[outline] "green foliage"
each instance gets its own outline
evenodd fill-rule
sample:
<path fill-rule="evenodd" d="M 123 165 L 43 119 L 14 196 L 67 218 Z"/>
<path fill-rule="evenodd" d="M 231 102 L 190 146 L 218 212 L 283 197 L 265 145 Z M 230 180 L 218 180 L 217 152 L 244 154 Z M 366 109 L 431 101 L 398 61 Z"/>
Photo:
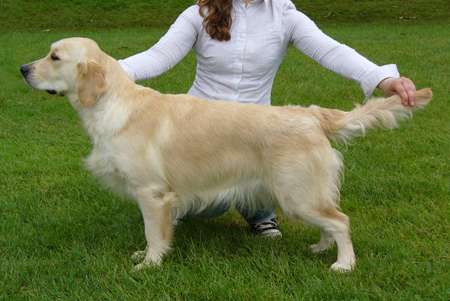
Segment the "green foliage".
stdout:
<path fill-rule="evenodd" d="M 144 10 L 156 9 L 155 3 L 183 10 L 170 1 L 138 3 L 90 1 L 15 1 L 25 14 L 15 13 L 24 23 L 12 25 L 0 37 L 0 300 L 348 300 L 450 300 L 449 214 L 450 110 L 448 73 L 450 46 L 449 25 L 421 24 L 421 20 L 396 20 L 397 25 L 351 24 L 335 25 L 334 21 L 324 21 L 322 28 L 327 34 L 349 45 L 378 64 L 397 63 L 402 74 L 413 79 L 418 88 L 431 87 L 435 96 L 429 106 L 394 131 L 376 130 L 347 147 L 335 146 L 343 153 L 346 167 L 341 194 L 341 210 L 350 216 L 358 268 L 350 274 L 339 274 L 327 270 L 337 257 L 336 248 L 319 255 L 312 254 L 307 247 L 319 239 L 318 230 L 292 222 L 279 213 L 278 217 L 283 234 L 281 239 L 263 240 L 249 234 L 247 224 L 233 211 L 213 220 L 191 220 L 176 229 L 173 250 L 161 266 L 133 273 L 130 254 L 146 246 L 142 218 L 136 205 L 115 195 L 84 170 L 82 159 L 90 152 L 91 144 L 76 114 L 64 98 L 33 90 L 24 83 L 19 71 L 20 65 L 45 56 L 51 43 L 64 37 L 83 36 L 95 39 L 104 51 L 116 58 L 123 58 L 148 48 L 162 36 L 171 20 L 153 29 L 132 23 L 119 30 L 97 25 L 95 19 L 89 26 L 77 27 L 72 20 L 85 20 L 84 9 L 103 16 L 119 16 L 133 5 Z M 359 86 L 327 71 L 294 49 L 290 49 L 277 75 L 272 95 L 274 105 L 297 104 L 305 106 L 312 104 L 348 110 L 364 98 Z M 143 84 L 167 93 L 182 93 L 188 90 L 195 76 L 195 57 L 191 52 L 182 62 L 162 76 Z M 378 1 L 302 1 L 297 7 L 320 4 L 324 7 L 368 5 Z M 6 7 L 10 11 L 13 1 L 2 1 L 0 23 L 11 22 L 11 18 L 4 19 Z M 66 28 L 57 13 L 66 9 L 74 13 L 67 20 Z M 423 1 L 397 1 L 403 5 L 414 5 Z M 160 11 L 150 19 L 167 18 Z M 55 18 L 47 21 L 48 13 L 55 13 Z M 54 28 L 49 32 L 42 32 L 43 28 Z"/>

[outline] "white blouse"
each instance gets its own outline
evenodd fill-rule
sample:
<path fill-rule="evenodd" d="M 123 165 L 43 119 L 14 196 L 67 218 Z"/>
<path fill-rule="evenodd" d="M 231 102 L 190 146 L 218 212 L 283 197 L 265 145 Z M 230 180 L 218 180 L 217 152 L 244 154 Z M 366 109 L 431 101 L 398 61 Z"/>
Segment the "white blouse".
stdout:
<path fill-rule="evenodd" d="M 288 49 L 292 45 L 327 69 L 360 84 L 367 98 L 371 96 L 380 81 L 388 77 L 400 77 L 396 65 L 377 66 L 346 45 L 341 44 L 326 35 L 306 16 L 297 10 L 291 0 L 254 0 L 246 7 L 241 0 L 233 0 L 231 35 L 231 41 L 220 41 L 210 38 L 203 26 L 203 18 L 199 13 L 199 6 L 193 5 L 184 11 L 161 39 L 148 50 L 119 61 L 122 67 L 135 82 L 156 78 L 173 67 L 193 48 L 197 58 L 196 78 L 188 94 L 207 99 L 221 100 L 270 105 L 271 90 L 275 75 Z"/>

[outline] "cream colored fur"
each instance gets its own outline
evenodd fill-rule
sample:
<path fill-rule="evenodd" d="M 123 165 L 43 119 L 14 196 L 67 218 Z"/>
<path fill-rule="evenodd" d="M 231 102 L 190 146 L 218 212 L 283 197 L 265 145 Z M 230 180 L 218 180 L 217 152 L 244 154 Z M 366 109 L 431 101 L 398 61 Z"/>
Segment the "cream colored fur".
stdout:
<path fill-rule="evenodd" d="M 433 96 L 429 89 L 416 92 L 416 107 L 404 107 L 398 96 L 382 99 L 374 99 L 350 112 L 326 109 L 315 106 L 307 108 L 296 106 L 276 107 L 206 100 L 186 95 L 166 95 L 135 84 L 123 71 L 117 61 L 103 53 L 94 41 L 82 38 L 71 38 L 54 43 L 47 57 L 24 66 L 29 71 L 24 77 L 28 84 L 35 89 L 63 93 L 78 113 L 87 132 L 92 139 L 93 149 L 87 160 L 87 168 L 113 188 L 137 201 L 142 211 L 148 245 L 146 251 L 135 253 L 146 257 L 136 268 L 141 268 L 154 263 L 159 264 L 170 248 L 173 220 L 187 212 L 200 211 L 204 208 L 222 202 L 242 202 L 250 209 L 277 206 L 289 217 L 301 220 L 319 228 L 322 235 L 319 242 L 311 247 L 314 253 L 328 249 L 335 240 L 338 246 L 338 260 L 330 267 L 337 270 L 349 270 L 356 266 L 348 217 L 338 210 L 340 175 L 343 165 L 340 153 L 331 147 L 328 138 L 343 141 L 363 135 L 365 130 L 380 127 L 391 129 L 397 126 L 397 120 L 409 117 L 412 111 L 424 107 Z"/>

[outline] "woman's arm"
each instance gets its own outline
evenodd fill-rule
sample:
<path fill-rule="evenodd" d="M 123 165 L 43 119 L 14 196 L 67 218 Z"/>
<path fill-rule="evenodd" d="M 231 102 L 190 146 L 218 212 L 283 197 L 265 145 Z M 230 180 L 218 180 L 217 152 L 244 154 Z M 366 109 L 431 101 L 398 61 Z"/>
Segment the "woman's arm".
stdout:
<path fill-rule="evenodd" d="M 148 50 L 132 56 L 123 60 L 119 60 L 120 65 L 135 82 L 137 82 L 154 78 L 173 68 L 191 50 L 197 39 L 198 29 L 201 25 L 202 19 L 198 12 L 198 6 L 194 5 L 184 11 L 177 19 L 166 34 L 152 47 Z"/>
<path fill-rule="evenodd" d="M 373 94 L 374 90 L 378 87 L 384 91 L 387 95 L 398 94 L 402 97 L 404 103 L 413 105 L 414 100 L 412 95 L 415 90 L 414 84 L 409 79 L 401 78 L 395 64 L 390 65 L 380 66 L 373 63 L 358 53 L 353 49 L 336 41 L 323 33 L 315 24 L 315 23 L 302 13 L 296 10 L 293 6 L 285 10 L 285 14 L 284 18 L 287 30 L 292 44 L 301 51 L 327 69 L 355 82 L 359 83 L 367 99 Z M 383 84 L 386 79 L 390 80 Z"/>

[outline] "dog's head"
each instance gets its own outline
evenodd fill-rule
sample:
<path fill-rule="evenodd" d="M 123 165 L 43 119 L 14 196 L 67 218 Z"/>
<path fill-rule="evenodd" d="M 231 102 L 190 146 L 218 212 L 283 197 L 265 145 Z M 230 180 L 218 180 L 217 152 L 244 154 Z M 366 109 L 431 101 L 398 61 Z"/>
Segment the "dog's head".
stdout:
<path fill-rule="evenodd" d="M 22 66 L 20 70 L 27 84 L 31 87 L 38 90 L 46 91 L 51 94 L 61 93 L 59 94 L 73 95 L 74 100 L 78 99 L 83 107 L 90 107 L 107 88 L 107 83 L 105 77 L 105 63 L 106 56 L 94 41 L 84 38 L 70 38 L 64 39 L 52 44 L 49 54 L 44 58 Z"/>

